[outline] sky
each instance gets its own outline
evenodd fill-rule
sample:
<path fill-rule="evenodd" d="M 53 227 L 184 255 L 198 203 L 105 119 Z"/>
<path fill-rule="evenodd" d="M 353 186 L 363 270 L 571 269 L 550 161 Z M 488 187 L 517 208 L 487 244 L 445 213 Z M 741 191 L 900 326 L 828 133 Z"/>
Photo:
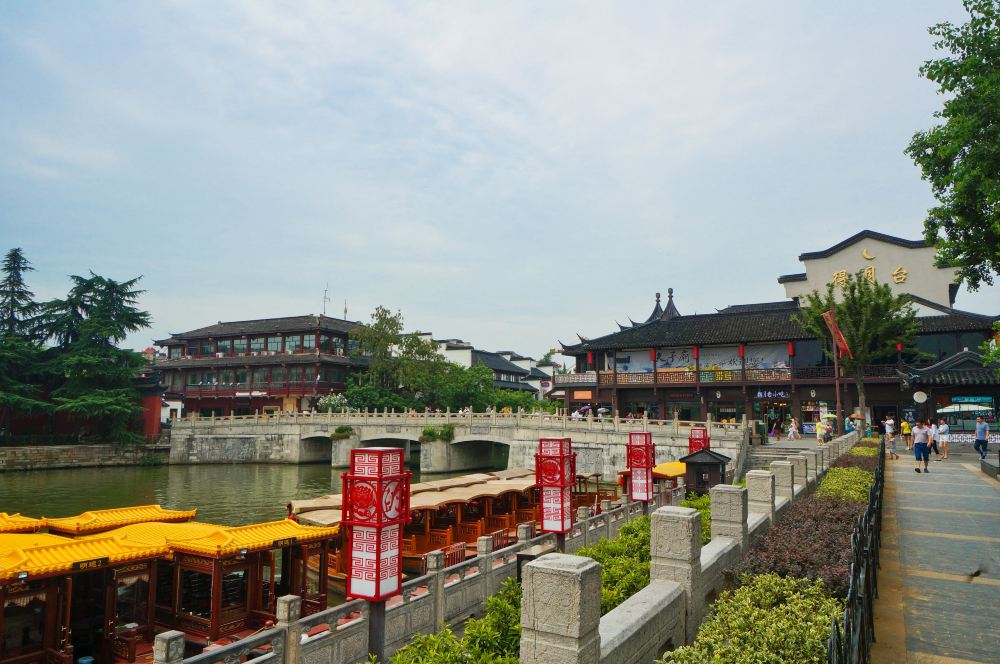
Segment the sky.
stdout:
<path fill-rule="evenodd" d="M 408 329 L 538 357 L 551 347 L 616 330 L 615 322 L 647 317 L 657 292 L 672 288 L 681 313 L 707 313 L 730 304 L 783 299 L 777 275 L 804 271 L 797 255 L 826 248 L 865 228 L 916 240 L 933 197 L 904 151 L 914 131 L 931 127 L 942 100 L 916 70 L 935 53 L 926 27 L 942 21 L 964 22 L 959 0 L 659 2 L 348 3 L 322 2 L 8 2 L 0 3 L 0 251 L 21 246 L 36 268 L 29 281 L 39 300 L 65 295 L 71 274 L 93 272 L 122 281 L 142 274 L 140 305 L 151 313 L 154 325 L 126 341 L 132 347 L 219 321 L 321 313 L 328 284 L 327 314 L 365 321 L 378 304 L 402 312 Z M 1000 314 L 1000 286 L 958 295 L 957 308 Z"/>

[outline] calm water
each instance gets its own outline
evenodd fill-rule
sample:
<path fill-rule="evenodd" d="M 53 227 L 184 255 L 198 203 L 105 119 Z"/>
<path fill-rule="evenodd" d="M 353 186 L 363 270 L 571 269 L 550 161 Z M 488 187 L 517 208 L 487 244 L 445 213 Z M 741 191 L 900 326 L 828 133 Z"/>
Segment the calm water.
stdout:
<path fill-rule="evenodd" d="M 149 504 L 158 504 L 171 509 L 198 509 L 197 520 L 222 525 L 240 525 L 283 518 L 286 514 L 285 504 L 292 498 L 309 498 L 340 491 L 342 469 L 323 465 L 229 465 L 90 468 L 0 473 L 0 512 L 21 513 L 30 516 L 62 517 L 75 515 L 87 510 Z M 437 479 L 477 471 L 464 471 L 460 473 L 424 475 L 424 479 Z M 419 481 L 419 472 L 414 471 L 414 482 Z"/>

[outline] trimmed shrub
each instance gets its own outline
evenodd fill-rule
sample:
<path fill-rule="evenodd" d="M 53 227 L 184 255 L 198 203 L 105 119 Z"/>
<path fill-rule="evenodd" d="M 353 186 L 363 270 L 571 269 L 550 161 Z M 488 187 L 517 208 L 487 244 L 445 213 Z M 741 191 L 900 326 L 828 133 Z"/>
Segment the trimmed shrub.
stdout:
<path fill-rule="evenodd" d="M 601 611 L 602 615 L 613 609 L 647 585 L 650 579 L 650 517 L 642 516 L 622 526 L 617 536 L 609 540 L 601 540 L 593 545 L 579 549 L 575 554 L 590 558 L 601 564 L 602 585 L 601 594 Z"/>
<path fill-rule="evenodd" d="M 774 662 L 816 663 L 827 662 L 827 641 L 832 620 L 838 619 L 843 609 L 841 602 L 829 597 L 822 583 L 801 579 L 784 578 L 773 574 L 743 576 L 741 588 L 723 593 L 713 606 L 712 613 L 700 629 L 694 644 L 669 652 L 660 660 L 661 664 L 677 663 L 700 664 L 707 662 L 755 663 Z"/>
<path fill-rule="evenodd" d="M 869 490 L 874 481 L 874 473 L 857 467 L 836 467 L 829 470 L 820 482 L 815 494 L 816 497 L 831 497 L 862 504 L 867 503 Z"/>
<path fill-rule="evenodd" d="M 864 446 L 854 446 L 849 451 L 849 455 L 857 457 L 877 457 L 880 448 Z"/>
<path fill-rule="evenodd" d="M 335 441 L 339 440 L 343 440 L 351 436 L 354 432 L 353 428 L 348 425 L 338 425 L 330 436 L 331 439 Z"/>
<path fill-rule="evenodd" d="M 436 441 L 453 442 L 455 434 L 455 426 L 452 424 L 445 424 L 439 428 L 428 426 L 424 428 L 419 439 L 420 442 L 429 442 Z"/>
<path fill-rule="evenodd" d="M 473 661 L 479 664 L 517 664 L 519 653 L 521 601 L 521 587 L 515 578 L 509 578 L 503 584 L 499 592 L 487 599 L 484 617 L 480 619 L 471 619 L 465 624 L 463 637 L 459 638 L 451 629 L 446 627 L 435 634 L 415 634 L 413 641 L 395 653 L 390 660 L 393 664 L 466 664 Z"/>
<path fill-rule="evenodd" d="M 811 497 L 793 503 L 781 520 L 772 526 L 765 535 L 755 541 L 736 570 L 741 573 L 773 573 L 783 576 L 822 580 L 829 592 L 838 597 L 846 596 L 849 575 L 851 534 L 865 506 L 835 498 L 821 498 Z"/>
<path fill-rule="evenodd" d="M 831 468 L 860 468 L 872 473 L 874 475 L 878 463 L 878 459 L 877 455 L 872 457 L 845 455 L 834 460 L 830 465 Z"/>
<path fill-rule="evenodd" d="M 711 503 L 709 494 L 700 495 L 693 493 L 689 493 L 680 503 L 681 506 L 697 509 L 701 514 L 701 542 L 703 546 L 709 542 L 711 538 Z"/>

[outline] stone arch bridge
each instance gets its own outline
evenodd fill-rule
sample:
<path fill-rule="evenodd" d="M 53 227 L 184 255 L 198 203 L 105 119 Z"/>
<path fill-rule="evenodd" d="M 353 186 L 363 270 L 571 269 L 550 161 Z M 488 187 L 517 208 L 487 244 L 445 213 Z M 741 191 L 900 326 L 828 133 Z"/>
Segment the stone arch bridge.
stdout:
<path fill-rule="evenodd" d="M 428 474 L 491 467 L 495 446 L 507 446 L 507 467 L 533 467 L 539 437 L 572 437 L 579 472 L 599 472 L 608 479 L 625 467 L 625 446 L 630 431 L 650 431 L 657 450 L 657 462 L 671 461 L 687 454 L 688 437 L 691 426 L 708 426 L 713 449 L 732 458 L 734 468 L 742 468 L 750 436 L 750 425 L 707 422 L 636 420 L 630 422 L 619 418 L 592 418 L 575 420 L 562 415 L 477 413 L 464 415 L 449 413 L 312 413 L 220 418 L 195 416 L 172 422 L 170 463 L 304 463 L 327 462 L 339 467 L 347 467 L 351 448 L 371 446 L 403 446 L 409 459 L 419 448 L 420 471 Z M 453 439 L 419 442 L 426 428 L 438 430 L 447 425 L 453 427 Z M 336 441 L 330 438 L 338 427 L 350 427 L 350 434 Z"/>

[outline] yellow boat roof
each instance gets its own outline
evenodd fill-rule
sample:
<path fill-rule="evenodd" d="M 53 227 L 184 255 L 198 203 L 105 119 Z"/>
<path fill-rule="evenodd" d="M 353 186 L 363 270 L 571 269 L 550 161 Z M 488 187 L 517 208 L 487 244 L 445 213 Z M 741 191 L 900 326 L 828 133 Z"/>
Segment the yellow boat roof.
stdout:
<path fill-rule="evenodd" d="M 214 557 L 223 557 L 237 553 L 242 549 L 249 551 L 272 549 L 279 541 L 287 545 L 286 540 L 293 540 L 297 543 L 305 543 L 331 537 L 337 534 L 339 528 L 318 528 L 301 525 L 288 519 L 278 521 L 234 527 L 229 527 L 197 522 L 177 523 L 141 523 L 122 527 L 105 534 L 114 536 L 131 543 L 154 546 L 164 546 L 175 552 L 182 552 Z"/>
<path fill-rule="evenodd" d="M 654 476 L 665 477 L 673 477 L 685 475 L 686 471 L 686 463 L 674 461 L 659 464 L 653 467 L 652 469 Z"/>
<path fill-rule="evenodd" d="M 196 514 L 196 510 L 165 510 L 159 505 L 140 506 L 88 511 L 76 516 L 61 518 L 47 519 L 47 527 L 51 531 L 75 535 L 87 535 L 112 529 L 131 524 L 156 521 L 161 522 L 177 522 L 191 520 Z"/>
<path fill-rule="evenodd" d="M 9 514 L 5 512 L 0 512 L 0 533 L 8 533 L 33 532 L 42 529 L 46 524 L 46 519 L 37 519 L 23 516 L 19 513 L 13 514 Z"/>
<path fill-rule="evenodd" d="M 146 546 L 124 541 L 119 538 L 106 536 L 82 539 L 72 539 L 49 534 L 0 534 L 0 583 L 16 579 L 20 573 L 27 572 L 29 579 L 63 573 L 76 569 L 85 569 L 85 564 L 90 563 L 98 568 L 138 560 L 164 556 L 170 551 L 164 546 Z"/>

